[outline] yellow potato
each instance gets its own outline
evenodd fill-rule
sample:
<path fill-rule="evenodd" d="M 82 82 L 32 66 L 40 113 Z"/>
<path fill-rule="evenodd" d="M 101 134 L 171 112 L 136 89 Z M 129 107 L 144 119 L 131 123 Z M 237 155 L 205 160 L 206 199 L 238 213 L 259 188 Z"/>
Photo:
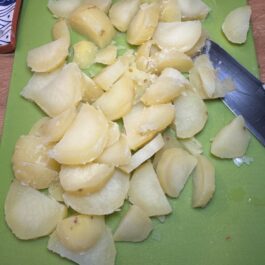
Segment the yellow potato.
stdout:
<path fill-rule="evenodd" d="M 64 38 L 70 46 L 71 41 L 70 32 L 67 23 L 64 19 L 59 19 L 61 20 L 56 21 L 54 25 L 53 24 L 52 32 L 53 38 L 56 40 L 62 38 Z"/>
<path fill-rule="evenodd" d="M 55 17 L 61 17 L 66 18 L 78 7 L 79 7 L 82 2 L 82 0 L 49 0 L 48 3 L 48 8 L 52 13 Z"/>
<path fill-rule="evenodd" d="M 98 51 L 96 55 L 95 62 L 98 63 L 106 65 L 109 65 L 114 64 L 117 56 L 117 46 L 111 44 L 104 48 Z"/>

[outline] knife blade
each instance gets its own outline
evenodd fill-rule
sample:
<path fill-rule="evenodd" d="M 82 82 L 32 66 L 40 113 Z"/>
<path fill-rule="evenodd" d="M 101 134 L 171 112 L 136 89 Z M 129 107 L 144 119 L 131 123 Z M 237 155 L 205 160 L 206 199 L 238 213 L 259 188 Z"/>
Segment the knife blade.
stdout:
<path fill-rule="evenodd" d="M 223 100 L 225 104 L 234 114 L 243 116 L 248 128 L 265 147 L 265 85 L 239 63 L 228 53 L 216 43 L 208 39 L 202 52 L 208 55 L 216 70 L 219 78 L 223 80 L 228 78 L 232 79 L 235 85 L 235 90 L 226 94 Z"/>

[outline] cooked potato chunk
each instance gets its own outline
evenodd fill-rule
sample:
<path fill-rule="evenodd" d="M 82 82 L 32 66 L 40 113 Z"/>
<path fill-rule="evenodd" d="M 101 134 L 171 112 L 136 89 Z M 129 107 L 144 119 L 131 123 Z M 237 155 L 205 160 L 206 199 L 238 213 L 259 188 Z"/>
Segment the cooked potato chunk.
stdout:
<path fill-rule="evenodd" d="M 108 13 L 109 10 L 112 3 L 112 0 L 83 0 L 83 3 L 89 4 L 94 6 L 98 7 L 98 8 L 106 13 Z"/>
<path fill-rule="evenodd" d="M 37 238 L 48 235 L 55 229 L 57 222 L 64 218 L 66 215 L 67 210 L 65 206 L 62 205 L 40 192 L 28 186 L 23 185 L 16 180 L 14 180 L 9 189 L 5 202 L 5 218 L 7 223 L 9 227 L 16 236 L 17 237 L 24 240 Z"/>
<path fill-rule="evenodd" d="M 140 6 L 140 8 L 130 23 L 128 28 L 127 35 L 127 40 L 130 44 L 137 45 L 143 44 L 145 42 L 152 38 L 154 32 L 157 26 L 159 18 L 160 8 L 158 3 L 155 2 L 150 4 L 145 3 Z"/>
<path fill-rule="evenodd" d="M 62 245 L 68 249 L 74 252 L 84 252 L 92 247 L 97 244 L 105 230 L 105 224 L 104 217 L 100 216 L 75 215 L 74 215 L 66 218 L 58 222 L 56 229 L 56 235 Z"/>
<path fill-rule="evenodd" d="M 107 142 L 108 132 L 108 122 L 104 115 L 98 110 L 91 106 L 87 104 L 82 104 L 80 110 L 75 119 L 70 127 L 66 132 L 60 142 L 56 144 L 49 154 L 52 157 L 60 163 L 68 165 L 72 165 L 83 164 L 90 162 L 96 159 L 103 151 L 105 147 Z"/>
<path fill-rule="evenodd" d="M 103 11 L 96 7 L 92 5 L 87 4 L 81 6 L 72 13 L 69 18 L 69 22 L 72 28 L 81 34 L 87 37 L 91 40 L 98 46 L 102 48 L 108 45 L 111 41 L 115 34 L 115 31 L 107 15 Z"/>
<path fill-rule="evenodd" d="M 132 205 L 129 209 L 125 216 L 122 219 L 114 234 L 114 241 L 118 241 L 141 242 L 147 238 L 151 232 L 153 228 L 151 219 L 148 216 L 142 209 L 135 205 Z"/>
<path fill-rule="evenodd" d="M 203 129 L 207 121 L 208 117 L 208 113 L 207 108 L 204 102 L 198 97 L 194 95 L 178 96 L 175 102 L 175 108 L 176 112 L 175 121 L 175 125 L 177 137 L 182 138 L 189 138 L 193 136 L 199 132 Z"/>
<path fill-rule="evenodd" d="M 60 17 L 67 18 L 82 2 L 82 0 L 49 0 L 48 3 L 48 8 L 52 13 L 55 17 Z"/>
<path fill-rule="evenodd" d="M 27 59 L 27 63 L 28 67 L 30 67 L 32 71 L 37 72 L 49 72 L 55 69 L 64 63 L 65 60 L 68 55 L 68 51 L 69 43 L 65 38 L 61 38 L 33 49 L 28 52 Z"/>
<path fill-rule="evenodd" d="M 98 63 L 106 65 L 109 65 L 114 64 L 117 56 L 117 48 L 116 46 L 111 44 L 104 48 L 98 51 L 96 55 L 95 62 Z"/>
<path fill-rule="evenodd" d="M 62 19 L 57 21 L 56 21 L 54 25 L 53 24 L 52 32 L 53 38 L 56 40 L 62 38 L 64 38 L 70 46 L 71 39 L 70 34 L 70 32 L 67 23 L 64 19 Z"/>
<path fill-rule="evenodd" d="M 159 20 L 162 22 L 166 22 L 181 21 L 181 11 L 177 0 L 162 0 L 161 3 L 161 9 L 160 16 Z"/>
<path fill-rule="evenodd" d="M 92 194 L 88 194 L 83 196 L 70 193 L 66 193 L 63 195 L 65 203 L 73 209 L 79 213 L 83 214 L 94 215 L 105 215 L 110 214 L 119 209 L 123 205 L 124 201 L 127 196 L 127 194 L 129 187 L 129 175 L 126 174 L 118 170 L 115 170 L 114 174 L 111 178 L 101 190 Z"/>
<path fill-rule="evenodd" d="M 226 17 L 222 26 L 222 29 L 226 37 L 230 42 L 240 44 L 246 42 L 247 35 L 249 28 L 249 23 L 251 15 L 251 7 L 247 5 L 248 6 L 244 6 L 237 8 L 229 13 Z"/>
<path fill-rule="evenodd" d="M 211 153 L 218 157 L 223 158 L 233 158 L 240 157 L 244 155 L 248 147 L 250 139 L 250 135 L 249 131 L 245 128 L 245 122 L 242 116 L 238 116 L 232 120 L 229 124 L 222 128 L 215 137 L 212 143 L 211 148 Z"/>
<path fill-rule="evenodd" d="M 109 11 L 109 16 L 112 23 L 119 31 L 123 32 L 127 31 L 128 28 L 131 21 L 137 12 L 139 8 L 140 4 L 140 0 L 122 0 L 124 1 L 119 1 L 113 4 Z"/>
<path fill-rule="evenodd" d="M 197 157 L 197 164 L 196 169 L 193 175 L 193 180 L 192 201 L 192 205 L 194 208 L 197 207 L 205 207 L 207 204 L 211 199 L 214 193 L 215 189 L 215 170 L 213 165 L 212 164 L 206 157 L 200 155 L 198 156 Z"/>
<path fill-rule="evenodd" d="M 172 212 L 172 209 L 160 185 L 156 174 L 150 161 L 142 165 L 137 169 L 135 171 L 132 176 L 130 183 L 129 194 L 128 192 L 130 202 L 131 202 L 139 207 L 149 216 L 155 216 L 166 215 Z"/>
<path fill-rule="evenodd" d="M 171 197 L 178 198 L 188 178 L 195 167 L 197 163 L 196 158 L 189 154 L 184 150 L 180 148 L 170 148 L 165 150 L 162 155 L 157 165 L 156 171 L 161 185 L 165 193 Z"/>

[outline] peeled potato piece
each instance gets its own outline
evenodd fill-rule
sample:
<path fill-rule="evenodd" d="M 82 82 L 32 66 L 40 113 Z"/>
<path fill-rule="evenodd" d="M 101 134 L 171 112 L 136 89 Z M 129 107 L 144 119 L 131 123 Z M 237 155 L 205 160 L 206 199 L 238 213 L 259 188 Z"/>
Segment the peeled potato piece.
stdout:
<path fill-rule="evenodd" d="M 71 14 L 69 18 L 69 22 L 72 28 L 81 34 L 87 37 L 91 40 L 98 46 L 102 48 L 108 45 L 111 41 L 115 34 L 115 31 L 107 15 L 101 10 L 97 7 L 89 4 L 85 4 L 78 8 Z"/>
<path fill-rule="evenodd" d="M 126 174 L 118 170 L 115 170 L 114 174 L 106 184 L 100 191 L 90 194 L 82 196 L 69 193 L 65 193 L 63 196 L 66 204 L 79 213 L 91 215 L 105 215 L 110 214 L 119 209 L 123 204 L 128 192 L 129 186 L 129 176 Z"/>
<path fill-rule="evenodd" d="M 58 254 L 62 257 L 69 259 L 80 265 L 114 265 L 115 263 L 116 251 L 112 236 L 111 229 L 105 228 L 96 244 L 86 251 L 81 253 L 77 253 L 68 249 L 61 244 L 55 232 L 50 237 L 48 244 L 48 249 L 53 252 Z"/>
<path fill-rule="evenodd" d="M 114 234 L 114 240 L 117 241 L 139 242 L 143 241 L 144 240 L 148 237 L 151 232 L 153 228 L 151 219 L 148 216 L 142 209 L 135 205 L 132 205 L 129 209 L 125 216 L 122 219 Z"/>
<path fill-rule="evenodd" d="M 196 44 L 199 39 L 201 35 L 202 30 L 202 26 L 200 21 L 188 21 L 184 22 L 161 22 L 159 23 L 155 32 L 153 36 L 153 39 L 158 46 L 162 49 L 167 49 L 174 48 L 180 52 L 187 52 Z"/>
<path fill-rule="evenodd" d="M 48 3 L 48 8 L 52 13 L 55 17 L 61 17 L 66 18 L 81 4 L 82 0 L 49 0 Z"/>
<path fill-rule="evenodd" d="M 62 186 L 65 191 L 73 192 L 77 192 L 77 194 L 81 194 L 91 192 L 91 193 L 99 191 L 108 181 L 112 176 L 114 172 L 114 167 L 109 165 L 96 163 L 89 163 L 83 166 L 62 166 L 59 175 L 60 182 Z"/>
<path fill-rule="evenodd" d="M 48 190 L 49 196 L 53 198 L 57 201 L 59 202 L 63 202 L 63 195 L 64 191 L 59 181 L 60 180 L 56 180 L 54 181 L 49 185 Z"/>
<path fill-rule="evenodd" d="M 61 38 L 48 43 L 43 45 L 39 47 L 33 49 L 28 52 L 27 59 L 27 63 L 28 67 L 30 67 L 32 71 L 37 72 L 49 72 L 55 69 L 61 65 L 65 60 L 68 54 L 68 51 L 69 43 L 65 38 Z"/>
<path fill-rule="evenodd" d="M 56 40 L 62 38 L 64 38 L 70 46 L 71 39 L 70 36 L 70 32 L 66 21 L 63 19 L 56 21 L 54 25 L 53 24 L 52 32 L 53 38 Z"/>
<path fill-rule="evenodd" d="M 201 0 L 177 0 L 179 7 L 181 11 L 182 19 L 184 20 L 203 19 L 207 16 L 210 10 L 210 8 Z"/>
<path fill-rule="evenodd" d="M 175 121 L 175 125 L 177 137 L 182 138 L 189 138 L 193 136 L 199 132 L 203 129 L 207 121 L 208 117 L 208 113 L 207 108 L 204 102 L 198 96 L 192 95 L 183 95 L 178 97 L 175 102 L 175 108 L 176 112 Z"/>
<path fill-rule="evenodd" d="M 125 0 L 114 3 L 109 10 L 109 16 L 112 23 L 119 31 L 123 32 L 127 31 L 128 28 L 131 21 L 137 12 L 139 8 L 140 4 L 140 0 Z"/>
<path fill-rule="evenodd" d="M 230 123 L 221 129 L 215 137 L 212 143 L 211 148 L 211 153 L 218 157 L 223 158 L 233 158 L 240 157 L 244 155 L 248 147 L 250 139 L 250 135 L 249 131 L 245 128 L 245 122 L 242 116 L 238 116 L 233 119 Z"/>
<path fill-rule="evenodd" d="M 66 132 L 60 142 L 55 145 L 53 149 L 48 154 L 60 163 L 68 165 L 73 165 L 84 164 L 92 161 L 96 159 L 103 151 L 105 147 L 107 142 L 108 132 L 108 122 L 105 116 L 98 110 L 88 104 L 82 104 L 80 110 L 75 119 L 70 127 Z"/>
<path fill-rule="evenodd" d="M 230 42 L 240 44 L 246 42 L 247 35 L 249 28 L 249 23 L 251 15 L 251 7 L 247 5 L 235 9 L 228 14 L 225 19 L 222 26 L 222 29 L 226 37 Z"/>
<path fill-rule="evenodd" d="M 108 137 L 107 141 L 106 148 L 112 146 L 114 144 L 119 141 L 121 134 L 120 129 L 118 123 L 114 122 L 111 122 L 110 120 L 109 124 Z"/>
<path fill-rule="evenodd" d="M 134 204 L 141 208 L 148 216 L 155 216 L 166 215 L 172 212 L 172 209 L 160 185 L 156 174 L 150 161 L 149 161 L 139 167 L 133 174 L 130 182 L 130 186 L 128 195 L 129 197 L 129 201 Z"/>
<path fill-rule="evenodd" d="M 142 44 L 152 38 L 154 32 L 157 26 L 159 18 L 160 8 L 158 4 L 159 3 L 154 2 L 149 4 L 145 3 L 140 6 L 140 8 L 130 23 L 128 28 L 127 35 L 127 39 L 128 43 L 135 45 L 138 45 Z"/>
<path fill-rule="evenodd" d="M 57 225 L 56 230 L 56 235 L 62 245 L 69 250 L 77 253 L 84 252 L 92 247 L 97 244 L 105 230 L 105 224 L 104 217 L 100 216 L 75 215 L 74 215 L 61 220 Z"/>
<path fill-rule="evenodd" d="M 196 157 L 198 162 L 197 163 L 196 169 L 193 175 L 193 180 L 192 201 L 192 207 L 205 207 L 207 204 L 211 199 L 214 193 L 215 189 L 215 171 L 214 167 L 211 163 L 206 157 L 200 155 Z"/>
<path fill-rule="evenodd" d="M 116 46 L 111 44 L 104 48 L 98 51 L 96 55 L 95 62 L 98 63 L 106 65 L 109 65 L 114 64 L 117 56 L 117 48 Z"/>
<path fill-rule="evenodd" d="M 5 202 L 5 218 L 7 223 L 9 227 L 16 236 L 17 237 L 24 240 L 37 238 L 48 235 L 55 229 L 57 222 L 64 218 L 66 215 L 67 211 L 66 207 L 52 199 L 40 192 L 28 186 L 23 185 L 16 180 L 14 180 L 11 185 L 8 192 Z"/>
<path fill-rule="evenodd" d="M 109 120 L 116 120 L 122 117 L 128 113 L 132 107 L 134 98 L 134 85 L 133 81 L 129 78 L 125 76 L 123 76 L 115 83 L 113 85 L 110 90 L 106 92 L 94 102 L 94 106 L 100 108 Z"/>
<path fill-rule="evenodd" d="M 180 148 L 171 148 L 164 151 L 157 165 L 156 170 L 160 183 L 165 193 L 171 197 L 178 198 L 188 178 L 195 167 L 197 163 L 196 158 L 189 154 L 184 150 Z"/>
<path fill-rule="evenodd" d="M 97 7 L 101 10 L 105 12 L 106 13 L 108 13 L 110 7 L 112 3 L 112 0 L 83 0 L 83 3 L 89 4 Z"/>
<path fill-rule="evenodd" d="M 159 21 L 164 22 L 170 22 L 177 21 L 181 21 L 181 11 L 177 0 L 163 0 L 165 1 L 161 1 L 161 9 Z"/>

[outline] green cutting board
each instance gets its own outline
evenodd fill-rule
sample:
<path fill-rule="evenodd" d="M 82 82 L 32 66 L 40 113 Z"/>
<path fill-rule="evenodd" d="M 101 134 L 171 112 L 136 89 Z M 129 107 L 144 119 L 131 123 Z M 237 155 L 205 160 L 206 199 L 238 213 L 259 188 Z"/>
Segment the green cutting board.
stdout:
<path fill-rule="evenodd" d="M 167 217 L 165 223 L 161 223 L 154 218 L 154 230 L 149 239 L 142 243 L 117 243 L 117 265 L 150 265 L 196 265 L 265 265 L 265 149 L 252 137 L 247 155 L 255 160 L 249 165 L 244 165 L 238 168 L 231 160 L 222 161 L 213 157 L 209 153 L 210 140 L 218 131 L 222 127 L 234 117 L 220 100 L 207 103 L 209 111 L 209 120 L 205 130 L 197 136 L 204 146 L 204 154 L 208 156 L 216 167 L 216 192 L 212 201 L 205 209 L 192 209 L 191 204 L 191 179 L 187 184 L 179 199 L 170 201 L 174 213 Z M 70 264 L 72 263 L 48 251 L 47 246 L 48 237 L 30 241 L 22 241 L 15 238 L 6 225 L 4 219 L 4 200 L 13 177 L 11 167 L 11 158 L 15 143 L 20 135 L 27 134 L 33 123 L 43 115 L 34 104 L 26 101 L 19 96 L 20 91 L 30 78 L 31 74 L 25 63 L 28 50 L 51 40 L 51 30 L 54 20 L 46 7 L 47 1 L 24 0 L 18 34 L 18 40 L 6 114 L 5 125 L 0 148 L 0 176 L 1 180 L 0 191 L 0 209 L 1 213 L 0 226 L 0 265 L 53 265 Z M 246 44 L 239 46 L 229 44 L 220 31 L 222 22 L 226 14 L 232 9 L 245 4 L 245 0 L 206 0 L 212 11 L 204 25 L 209 32 L 211 37 L 229 52 L 253 73 L 257 75 L 258 71 L 252 37 L 250 33 Z M 125 213 L 123 211 L 107 219 L 107 223 L 113 228 L 118 224 L 118 218 Z M 73 41 L 79 38 L 75 35 Z"/>

